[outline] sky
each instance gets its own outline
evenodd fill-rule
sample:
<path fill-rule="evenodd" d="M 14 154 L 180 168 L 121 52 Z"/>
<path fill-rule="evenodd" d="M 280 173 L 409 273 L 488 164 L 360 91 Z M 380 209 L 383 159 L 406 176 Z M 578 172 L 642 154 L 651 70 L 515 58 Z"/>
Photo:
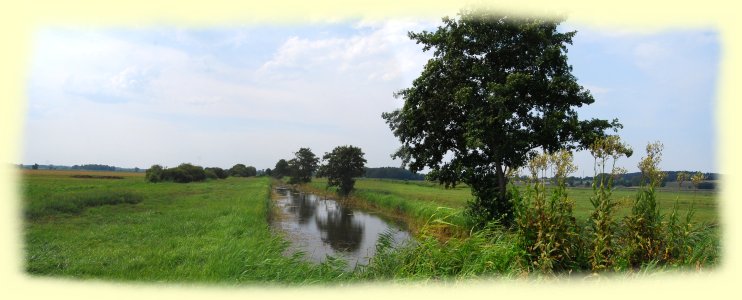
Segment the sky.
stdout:
<path fill-rule="evenodd" d="M 27 102 L 21 164 L 98 164 L 145 168 L 155 164 L 172 167 L 184 162 L 226 168 L 238 163 L 271 169 L 280 158 L 289 159 L 301 147 L 308 147 L 319 156 L 339 145 L 352 145 L 363 148 L 368 167 L 399 166 L 390 156 L 400 145 L 380 115 L 403 106 L 403 100 L 392 97 L 394 92 L 410 86 L 432 55 L 407 37 L 407 31 L 435 30 L 441 19 L 399 19 L 375 20 L 354 19 L 287 25 L 275 24 L 223 27 L 49 27 L 38 30 L 34 36 L 26 86 Z M 591 91 L 597 102 L 577 110 L 581 118 L 619 119 L 625 127 L 618 133 L 634 150 L 634 155 L 617 163 L 633 173 L 647 143 L 658 140 L 665 145 L 661 167 L 666 170 L 697 170 L 716 173 L 718 169 L 715 112 L 720 53 L 719 33 L 712 28 L 673 28 L 652 32 L 634 32 L 621 28 L 591 27 L 567 21 L 559 27 L 564 31 L 578 30 L 567 56 L 580 85 Z M 575 155 L 579 176 L 592 176 L 592 158 L 585 152 Z"/>

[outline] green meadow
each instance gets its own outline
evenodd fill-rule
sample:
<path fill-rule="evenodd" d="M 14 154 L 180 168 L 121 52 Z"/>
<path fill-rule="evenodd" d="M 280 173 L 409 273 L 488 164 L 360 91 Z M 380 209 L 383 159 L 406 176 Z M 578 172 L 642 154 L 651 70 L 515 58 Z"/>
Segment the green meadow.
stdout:
<path fill-rule="evenodd" d="M 25 258 L 25 271 L 33 276 L 42 276 L 123 281 L 211 283 L 229 285 L 265 283 L 274 284 L 306 284 L 385 280 L 395 281 L 460 279 L 490 277 L 526 277 L 539 272 L 526 261 L 517 232 L 494 227 L 472 232 L 465 230 L 466 219 L 462 213 L 471 192 L 464 186 L 448 189 L 429 182 L 359 179 L 351 198 L 355 204 L 405 219 L 411 224 L 417 242 L 405 246 L 392 247 L 388 237 L 382 237 L 377 247 L 377 256 L 367 265 L 349 271 L 343 261 L 331 259 L 321 264 L 306 262 L 301 253 L 288 255 L 289 241 L 280 233 L 270 229 L 272 179 L 265 177 L 233 177 L 184 184 L 171 182 L 147 183 L 142 173 L 119 173 L 28 170 L 22 173 L 22 192 Z M 677 200 L 682 216 L 692 204 L 695 210 L 694 222 L 713 224 L 719 221 L 715 192 L 681 192 L 668 190 L 657 193 L 662 213 L 668 214 Z M 691 239 L 694 253 L 677 266 L 715 266 L 720 251 L 718 227 L 712 226 L 712 231 Z M 589 200 L 592 189 L 573 188 L 568 191 L 575 204 L 575 217 L 586 220 L 592 209 Z M 629 211 L 635 191 L 616 189 L 613 196 L 620 200 L 618 218 Z M 315 178 L 311 183 L 300 188 L 327 192 L 325 179 Z M 651 263 L 641 269 L 653 268 Z"/>
<path fill-rule="evenodd" d="M 170 183 L 146 183 L 142 174 L 128 174 L 120 179 L 71 178 L 72 172 L 48 171 L 26 171 L 22 178 L 22 199 L 24 206 L 25 269 L 30 275 L 152 282 L 217 282 L 227 284 L 247 282 L 302 283 L 322 282 L 342 276 L 340 268 L 331 264 L 315 265 L 302 261 L 298 256 L 289 257 L 282 255 L 288 243 L 279 235 L 270 230 L 267 220 L 269 214 L 270 182 L 268 178 L 233 178 L 186 184 Z M 123 197 L 132 201 L 112 201 L 102 200 Z M 59 203 L 75 203 L 66 206 Z"/>
<path fill-rule="evenodd" d="M 360 178 L 356 182 L 353 196 L 380 208 L 399 212 L 409 217 L 413 217 L 422 222 L 428 222 L 431 215 L 436 214 L 440 217 L 444 216 L 452 223 L 463 226 L 466 222 L 461 214 L 467 203 L 472 197 L 469 187 L 465 185 L 458 185 L 454 188 L 446 188 L 435 183 L 424 181 L 410 181 Z M 693 220 L 702 223 L 717 224 L 719 220 L 718 204 L 716 191 L 703 190 L 695 191 L 691 190 L 659 189 L 657 193 L 657 200 L 661 213 L 670 214 L 677 201 L 679 213 L 684 216 L 691 207 L 694 211 Z M 593 210 L 590 198 L 593 194 L 592 188 L 575 187 L 568 189 L 568 196 L 574 203 L 574 214 L 577 219 L 587 219 Z M 626 188 L 615 188 L 611 197 L 618 203 L 616 217 L 621 218 L 629 213 L 637 193 L 636 189 Z M 326 185 L 326 179 L 318 178 L 309 183 L 313 188 L 323 190 Z M 523 192 L 525 187 L 519 187 Z"/>

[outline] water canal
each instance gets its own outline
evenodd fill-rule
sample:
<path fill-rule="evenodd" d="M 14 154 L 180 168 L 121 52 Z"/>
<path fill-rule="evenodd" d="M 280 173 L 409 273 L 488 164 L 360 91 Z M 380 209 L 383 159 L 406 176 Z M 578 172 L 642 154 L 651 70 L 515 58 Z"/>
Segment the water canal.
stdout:
<path fill-rule="evenodd" d="M 411 235 L 406 229 L 405 224 L 384 219 L 374 213 L 360 210 L 330 198 L 324 197 L 310 193 L 299 192 L 283 188 L 277 188 L 274 202 L 278 216 L 271 218 L 271 226 L 275 229 L 281 230 L 291 242 L 288 255 L 300 251 L 305 253 L 305 258 L 314 262 L 322 262 L 326 260 L 328 255 L 346 260 L 350 269 L 359 264 L 364 266 L 375 253 L 376 247 L 380 234 L 389 233 L 395 245 L 401 244 L 411 239 Z"/>

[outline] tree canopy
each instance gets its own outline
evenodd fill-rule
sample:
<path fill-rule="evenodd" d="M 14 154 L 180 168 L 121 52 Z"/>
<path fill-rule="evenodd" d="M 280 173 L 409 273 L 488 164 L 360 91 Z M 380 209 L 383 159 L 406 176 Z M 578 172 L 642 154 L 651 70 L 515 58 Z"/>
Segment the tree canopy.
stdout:
<path fill-rule="evenodd" d="M 458 19 L 443 17 L 443 25 L 433 32 L 408 33 L 410 38 L 423 45 L 423 51 L 433 51 L 433 58 L 428 61 L 419 77 L 414 80 L 411 87 L 398 91 L 394 96 L 405 100 L 402 108 L 382 115 L 402 145 L 393 156 L 401 159 L 403 164 L 414 172 L 430 168 L 429 178 L 451 187 L 462 181 L 471 187 L 475 200 L 470 202 L 468 212 L 481 220 L 499 219 L 507 224 L 512 215 L 512 208 L 506 193 L 507 172 L 521 166 L 539 149 L 549 152 L 561 149 L 584 148 L 610 128 L 616 129 L 621 126 L 615 118 L 612 122 L 598 119 L 579 120 L 575 108 L 593 103 L 594 99 L 589 91 L 578 84 L 567 61 L 567 45 L 571 43 L 575 32 L 558 33 L 557 27 L 561 20 L 530 18 L 518 18 L 481 11 L 461 11 Z"/>
<path fill-rule="evenodd" d="M 331 152 L 324 154 L 323 159 L 327 163 L 321 166 L 317 176 L 325 176 L 328 178 L 327 187 L 337 187 L 338 194 L 347 195 L 352 191 L 355 182 L 354 177 L 359 177 L 364 175 L 365 170 L 364 168 L 366 161 L 364 154 L 360 148 L 352 146 L 338 146 Z"/>
<path fill-rule="evenodd" d="M 273 170 L 272 171 L 272 175 L 276 178 L 281 178 L 285 176 L 289 175 L 289 167 L 288 162 L 284 159 L 280 159 L 276 164 Z"/>
<path fill-rule="evenodd" d="M 236 177 L 247 177 L 256 176 L 257 172 L 256 168 L 252 166 L 246 166 L 243 164 L 236 164 L 231 168 L 229 170 L 229 175 Z"/>
<path fill-rule="evenodd" d="M 309 148 L 300 148 L 300 150 L 295 153 L 295 158 L 288 161 L 288 168 L 291 178 L 289 182 L 293 184 L 298 183 L 306 183 L 311 181 L 312 174 L 318 169 L 319 159 Z"/>

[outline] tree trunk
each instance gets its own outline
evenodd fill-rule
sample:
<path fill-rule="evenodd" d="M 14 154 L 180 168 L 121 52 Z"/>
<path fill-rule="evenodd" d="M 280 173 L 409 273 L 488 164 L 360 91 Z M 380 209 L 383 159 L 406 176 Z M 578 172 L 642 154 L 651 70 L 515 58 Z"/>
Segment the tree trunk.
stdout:
<path fill-rule="evenodd" d="M 506 198 L 506 180 L 502 165 L 498 162 L 496 168 L 496 177 L 498 189 L 498 200 L 501 201 Z"/>

